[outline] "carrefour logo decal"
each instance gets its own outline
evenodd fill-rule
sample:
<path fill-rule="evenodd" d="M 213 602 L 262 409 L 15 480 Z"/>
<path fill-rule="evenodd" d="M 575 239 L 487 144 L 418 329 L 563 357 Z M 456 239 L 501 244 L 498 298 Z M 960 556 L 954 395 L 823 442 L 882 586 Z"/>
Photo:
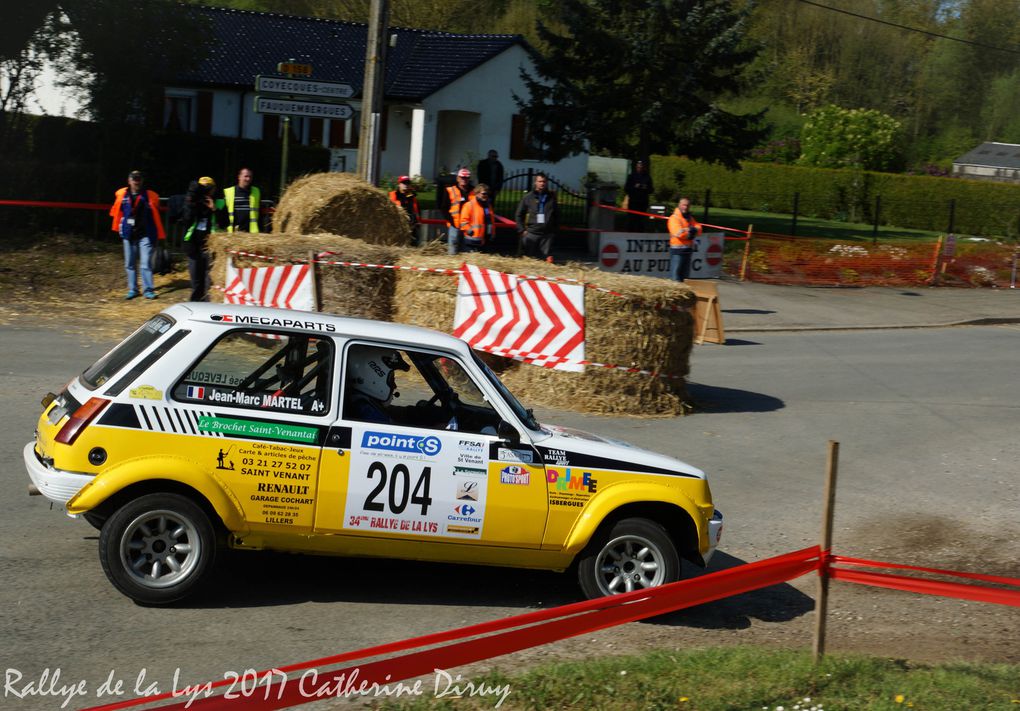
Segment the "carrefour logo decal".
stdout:
<path fill-rule="evenodd" d="M 432 436 L 423 437 L 370 431 L 366 431 L 363 436 L 362 448 L 386 450 L 409 453 L 420 453 L 429 456 L 435 456 L 441 451 L 442 445 L 441 441 L 438 437 Z"/>

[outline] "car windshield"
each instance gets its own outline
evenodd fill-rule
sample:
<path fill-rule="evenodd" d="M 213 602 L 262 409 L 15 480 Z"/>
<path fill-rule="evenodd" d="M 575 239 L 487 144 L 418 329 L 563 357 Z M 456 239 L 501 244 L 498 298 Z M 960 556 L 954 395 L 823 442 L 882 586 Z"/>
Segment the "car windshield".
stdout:
<path fill-rule="evenodd" d="M 472 356 L 475 362 L 489 380 L 497 389 L 507 404 L 509 404 L 517 416 L 526 427 L 534 431 L 541 431 L 541 427 L 535 418 L 530 408 L 525 408 L 507 388 L 490 368 L 472 351 Z"/>
<path fill-rule="evenodd" d="M 158 314 L 144 324 L 130 336 L 84 371 L 79 379 L 90 391 L 100 387 L 130 362 L 163 336 L 175 323 L 173 319 L 163 314 Z"/>

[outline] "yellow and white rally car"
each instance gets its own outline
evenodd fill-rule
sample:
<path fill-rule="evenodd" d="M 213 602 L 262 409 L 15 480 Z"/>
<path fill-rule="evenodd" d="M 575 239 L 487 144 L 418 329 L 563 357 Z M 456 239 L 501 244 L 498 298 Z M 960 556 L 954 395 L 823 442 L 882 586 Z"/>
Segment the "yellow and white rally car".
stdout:
<path fill-rule="evenodd" d="M 462 340 L 427 329 L 306 312 L 194 303 L 174 305 L 157 315 L 67 385 L 59 395 L 47 394 L 34 441 L 23 448 L 31 488 L 99 528 L 100 564 L 117 590 L 143 604 L 165 604 L 184 598 L 209 578 L 221 547 L 454 562 L 563 570 L 575 565 L 583 592 L 592 598 L 677 581 L 681 557 L 704 566 L 718 544 L 722 526 L 704 473 L 680 461 L 590 434 L 538 423 Z"/>

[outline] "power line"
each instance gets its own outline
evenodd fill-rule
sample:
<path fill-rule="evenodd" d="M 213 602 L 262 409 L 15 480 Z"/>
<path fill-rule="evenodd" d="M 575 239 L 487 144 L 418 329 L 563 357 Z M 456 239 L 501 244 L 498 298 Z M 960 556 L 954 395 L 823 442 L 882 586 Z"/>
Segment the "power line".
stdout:
<path fill-rule="evenodd" d="M 821 4 L 810 0 L 798 0 L 799 2 L 816 7 L 899 29 L 966 44 L 987 49 L 1020 55 L 1020 49 L 1015 49 L 995 46 L 961 38 L 945 35 L 915 27 L 911 27 L 842 9 Z"/>

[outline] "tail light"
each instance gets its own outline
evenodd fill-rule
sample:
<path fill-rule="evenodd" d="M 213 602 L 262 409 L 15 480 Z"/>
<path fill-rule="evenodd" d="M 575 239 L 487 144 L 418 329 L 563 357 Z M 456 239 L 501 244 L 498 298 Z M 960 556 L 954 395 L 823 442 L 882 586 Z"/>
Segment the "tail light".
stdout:
<path fill-rule="evenodd" d="M 77 409 L 69 418 L 55 438 L 56 442 L 69 445 L 73 443 L 89 423 L 111 402 L 103 398 L 93 397 Z"/>

